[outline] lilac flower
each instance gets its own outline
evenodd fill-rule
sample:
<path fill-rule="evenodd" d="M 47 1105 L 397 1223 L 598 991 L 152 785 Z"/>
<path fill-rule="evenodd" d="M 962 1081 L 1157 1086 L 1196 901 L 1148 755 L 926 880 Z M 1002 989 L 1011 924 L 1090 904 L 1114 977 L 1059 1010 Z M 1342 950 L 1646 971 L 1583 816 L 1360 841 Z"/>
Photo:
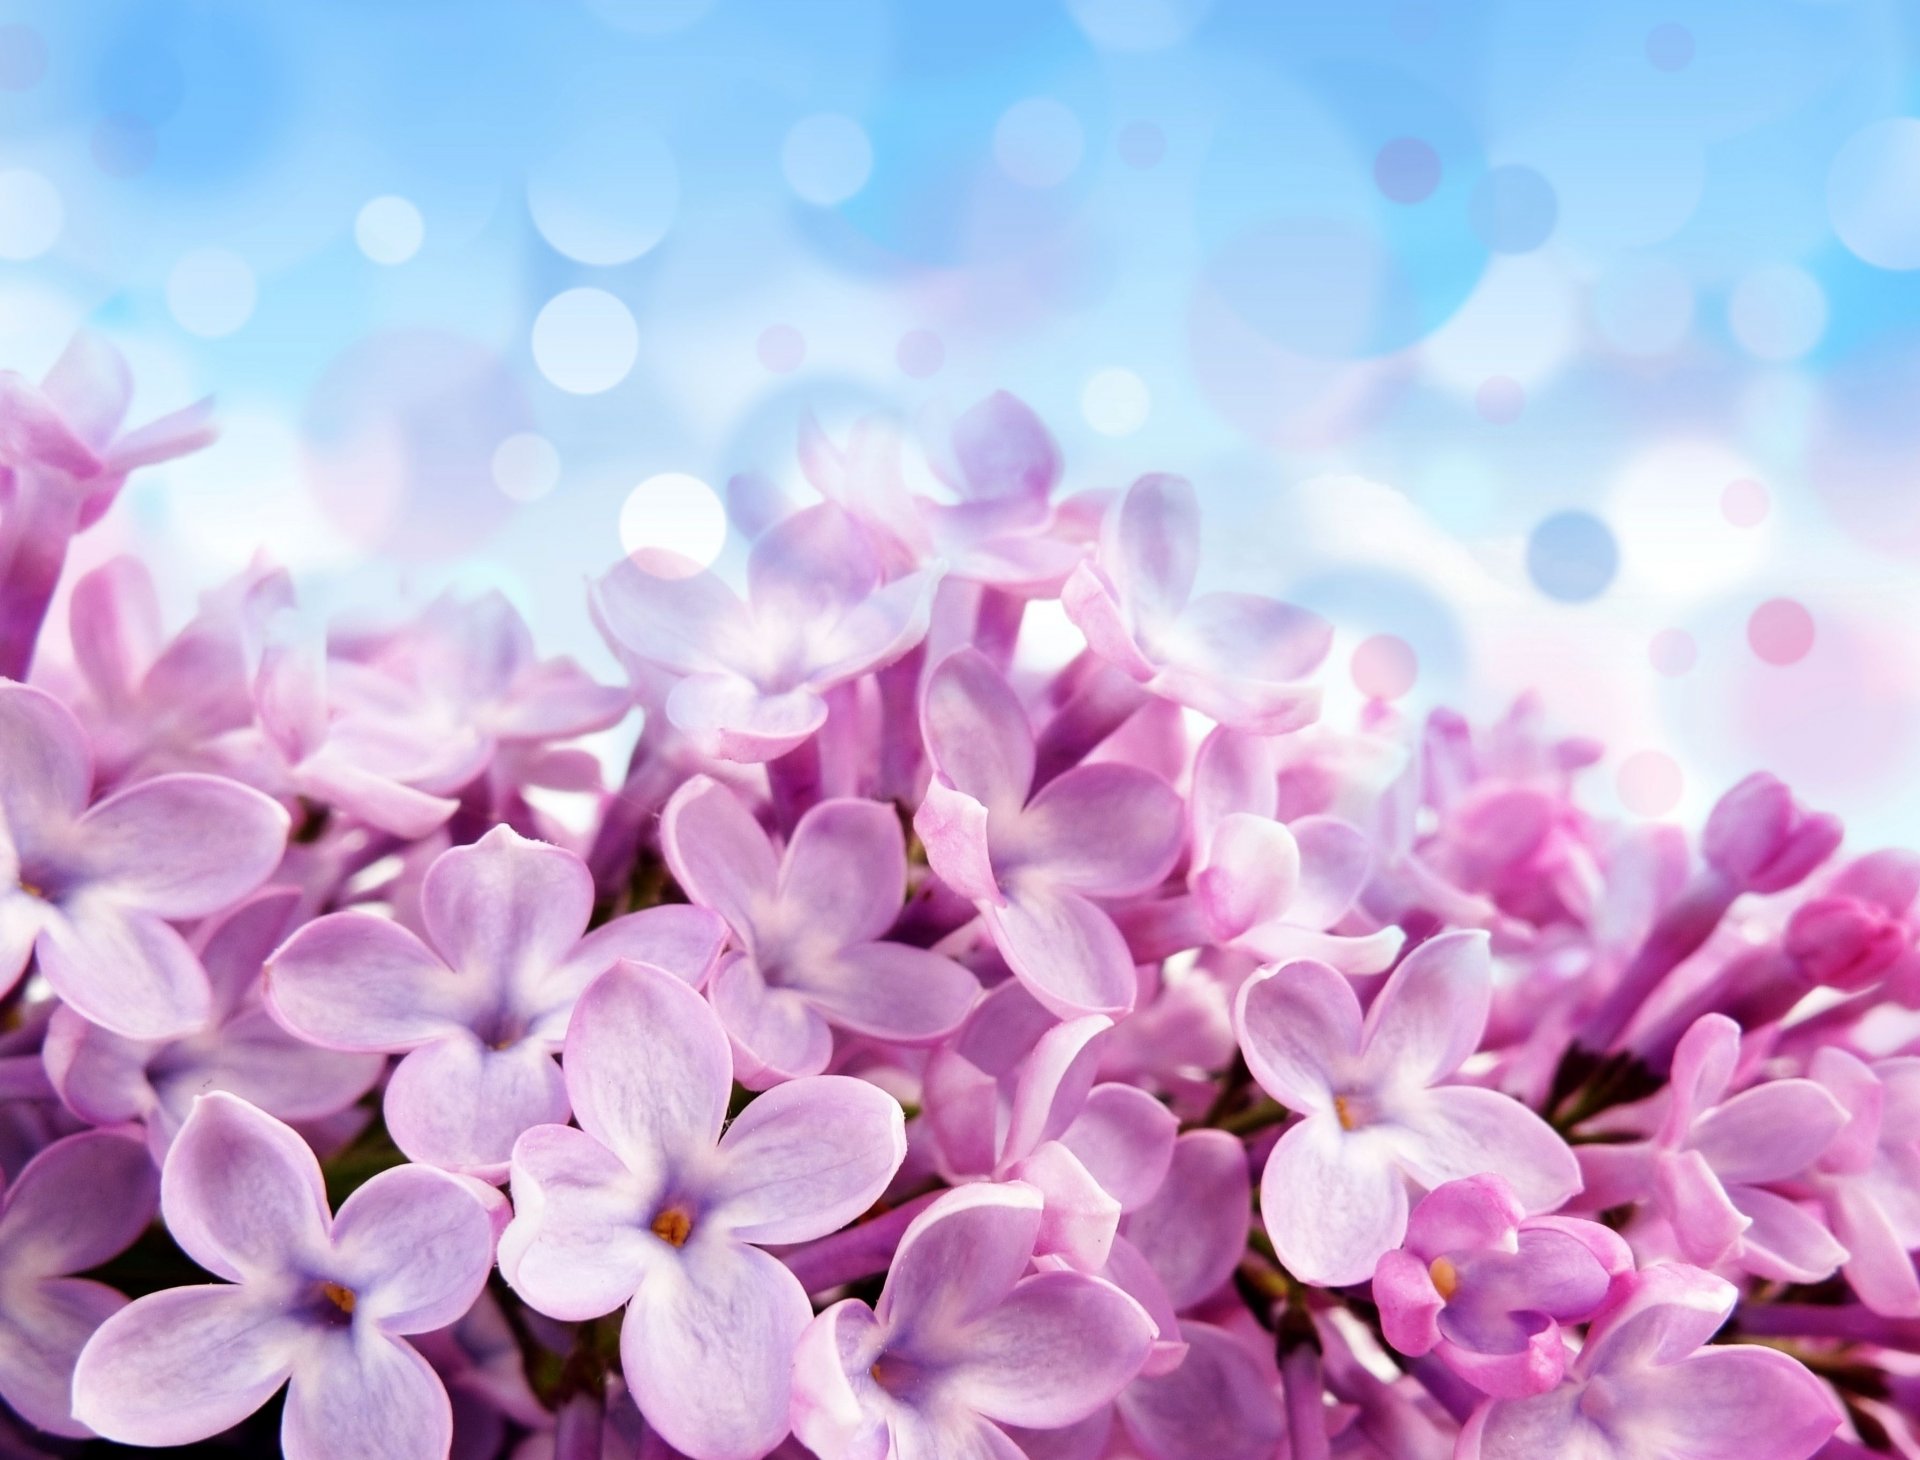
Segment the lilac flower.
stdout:
<path fill-rule="evenodd" d="M 107 511 L 131 471 L 200 449 L 214 438 L 207 402 L 203 401 L 130 432 L 121 429 L 132 394 L 131 375 L 120 353 L 95 334 L 78 333 L 38 388 L 11 371 L 0 371 L 0 521 L 0 677 L 24 678 L 73 533 L 92 525 Z"/>
<path fill-rule="evenodd" d="M 93 771 L 85 735 L 69 711 L 45 693 L 18 684 L 0 683 L 0 988 L 12 987 L 32 956 L 54 991 L 86 1018 L 130 1038 L 165 1039 L 204 1026 L 212 1006 L 205 972 L 170 922 L 220 912 L 259 886 L 274 869 L 284 846 L 289 818 L 279 806 L 253 789 L 218 777 L 184 773 L 155 777 L 87 807 Z"/>
<path fill-rule="evenodd" d="M 451 1409 L 441 1380 L 402 1336 L 441 1328 L 463 1314 L 482 1290 L 491 1262 L 494 1224 L 480 1196 L 457 1177 L 409 1165 L 375 1175 L 330 1216 L 317 1161 L 295 1132 L 236 1097 L 220 1092 L 201 1098 L 170 1151 L 161 1181 L 162 1208 L 170 1233 L 190 1257 L 226 1282 L 162 1290 L 137 1300 L 103 1324 L 80 1355 L 74 1378 L 74 1415 L 106 1437 L 143 1445 L 183 1445 L 212 1436 L 245 1418 L 290 1380 L 280 1439 L 291 1460 L 409 1460 L 448 1453 Z"/>
<path fill-rule="evenodd" d="M 1144 1205 L 1160 1187 L 1173 1155 L 1176 1120 L 1164 1106 L 1140 1089 L 1115 1083 L 1094 1085 L 1102 1041 L 1112 1022 L 1098 1014 L 1058 1023 L 1019 984 L 1008 982 L 983 999 L 960 1032 L 929 1061 L 925 1078 L 930 1123 L 942 1168 L 954 1180 L 1024 1181 L 1043 1194 L 1045 1204 L 1035 1250 L 1095 1273 L 1106 1265 L 1122 1213 Z"/>
<path fill-rule="evenodd" d="M 334 1052 L 293 1037 L 275 1022 L 259 1000 L 260 973 L 265 959 L 290 927 L 299 895 L 291 889 L 270 887 L 197 933 L 194 947 L 208 975 L 213 1006 L 206 1026 L 177 1040 L 132 1040 L 94 1025 L 64 1006 L 53 1011 L 43 1050 L 49 1076 L 67 1107 L 94 1125 L 143 1121 L 156 1162 L 162 1160 L 199 1094 L 227 1090 L 284 1121 L 310 1121 L 335 1114 L 352 1104 L 377 1081 L 386 1063 L 379 1055 Z"/>
<path fill-rule="evenodd" d="M 935 775 L 913 822 L 935 871 L 952 890 L 973 902 L 1010 968 L 1041 1003 L 1060 1016 L 1125 1013 L 1136 997 L 1134 967 L 1123 938 L 1095 899 L 1137 894 L 1161 883 L 1179 856 L 1182 834 L 1180 800 L 1160 778 L 1133 766 L 1113 762 L 1079 766 L 1034 791 L 1034 742 L 1023 707 L 1007 683 L 978 651 L 962 648 L 941 661 L 928 678 L 920 720 Z"/>
<path fill-rule="evenodd" d="M 1336 1286 L 1366 1281 L 1381 1256 L 1401 1243 L 1408 1218 L 1408 1182 L 1427 1188 L 1486 1171 L 1506 1176 L 1526 1212 L 1550 1211 L 1579 1189 L 1579 1170 L 1567 1145 L 1533 1111 L 1495 1090 L 1444 1083 L 1476 1047 L 1488 1016 L 1491 972 L 1485 935 L 1452 932 L 1423 943 L 1400 964 L 1364 1016 L 1348 980 L 1326 965 L 1305 960 L 1261 973 L 1242 986 L 1235 1019 L 1248 1067 L 1271 1096 L 1305 1117 L 1285 1133 L 1268 1160 L 1261 1187 L 1265 1226 L 1286 1268 L 1308 1283 Z"/>
<path fill-rule="evenodd" d="M 1788 1355 L 1755 1345 L 1702 1349 L 1731 1313 L 1737 1294 L 1731 1284 L 1697 1269 L 1666 1265 L 1622 1279 L 1622 1291 L 1592 1329 L 1558 1387 L 1532 1397 L 1491 1399 L 1475 1411 L 1460 1437 L 1457 1460 L 1641 1460 L 1645 1457 L 1685 1455 L 1690 1460 L 1807 1460 L 1834 1431 L 1842 1414 L 1829 1389 Z"/>
<path fill-rule="evenodd" d="M 666 716 L 706 753 L 728 760 L 759 762 L 776 758 L 807 740 L 826 720 L 825 694 L 836 686 L 894 661 L 925 636 L 937 571 L 924 570 L 884 583 L 880 558 L 860 525 L 838 506 L 823 504 L 793 514 L 754 543 L 747 566 L 748 594 L 744 602 L 713 573 L 664 578 L 633 559 L 623 561 L 596 584 L 593 605 L 608 641 L 645 663 L 680 677 L 666 699 Z"/>
<path fill-rule="evenodd" d="M 624 1374 L 648 1423 L 694 1460 L 753 1460 L 787 1433 L 787 1375 L 811 1310 L 798 1279 L 758 1244 L 802 1242 L 832 1232 L 866 1209 L 886 1187 L 906 1153 L 900 1105 L 875 1086 L 847 1076 L 814 1076 L 785 1082 L 755 1099 L 723 1132 L 732 1084 L 728 1039 L 710 1007 L 687 984 L 660 970 L 624 962 L 597 979 L 578 1000 L 568 1032 L 564 1062 L 567 1087 L 580 1128 L 540 1125 L 521 1136 L 512 1156 L 514 1218 L 501 1241 L 501 1270 L 516 1292 L 540 1312 L 570 1321 L 598 1317 L 628 1302 L 620 1340 Z"/>
<path fill-rule="evenodd" d="M 794 1368 L 794 1426 L 799 1438 L 824 1460 L 929 1460 L 965 1455 L 1011 1460 L 1022 1453 L 1002 1427 L 1047 1430 L 1074 1424 L 1109 1402 L 1142 1366 L 1154 1329 L 1140 1306 L 1109 1283 L 1072 1272 L 1028 1273 L 1041 1221 L 1042 1197 L 1023 1183 L 972 1186 L 943 1196 L 916 1219 L 902 1242 L 875 1308 L 848 1298 L 816 1317 L 801 1341 Z"/>
<path fill-rule="evenodd" d="M 1561 1325 L 1585 1322 L 1603 1306 L 1618 1275 L 1632 1271 L 1632 1256 L 1625 1242 L 1607 1226 L 1571 1218 L 1527 1217 L 1509 1185 L 1499 1176 L 1487 1174 L 1441 1184 L 1413 1208 L 1404 1245 L 1380 1258 L 1371 1286 L 1387 1341 L 1399 1352 L 1416 1357 L 1433 1351 L 1453 1371 L 1487 1394 L 1510 1398 L 1544 1392 L 1561 1382 L 1568 1350 Z"/>
<path fill-rule="evenodd" d="M 1703 1268 L 1728 1263 L 1759 1276 L 1790 1282 L 1815 1282 L 1832 1274 L 1847 1252 L 1815 1215 L 1774 1187 L 1802 1174 L 1822 1156 L 1849 1118 L 1840 1101 L 1812 1079 L 1778 1079 L 1729 1095 L 1741 1050 L 1741 1030 L 1731 1019 L 1715 1014 L 1699 1019 L 1676 1046 L 1666 1114 L 1647 1142 L 1582 1145 L 1579 1153 L 1585 1185 L 1581 1204 L 1595 1210 L 1647 1198 L 1672 1227 L 1681 1256 Z"/>
<path fill-rule="evenodd" d="M 124 1250 L 151 1221 L 158 1192 L 157 1175 L 142 1145 L 123 1132 L 95 1131 L 69 1136 L 48 1146 L 30 1161 L 0 1199 L 0 1372 L 0 1397 L 31 1424 L 58 1435 L 83 1436 L 90 1430 L 72 1417 L 71 1382 L 75 1360 L 99 1324 L 126 1304 L 122 1295 L 98 1282 L 69 1276 L 95 1267 Z"/>
<path fill-rule="evenodd" d="M 1214 593 L 1191 597 L 1198 569 L 1199 527 L 1197 500 L 1190 484 L 1179 476 L 1151 475 L 1139 478 L 1110 513 L 1098 558 L 1077 568 L 1062 590 L 1062 605 L 1098 656 L 1153 692 L 1237 729 L 1276 735 L 1308 724 L 1319 714 L 1320 690 L 1297 683 L 1321 664 L 1331 647 L 1332 627 L 1317 615 L 1275 600 L 1241 593 Z"/>
<path fill-rule="evenodd" d="M 645 959 L 696 985 L 706 980 L 725 933 L 717 918 L 701 909 L 669 906 L 633 913 L 587 934 L 593 903 L 591 879 L 579 857 L 498 826 L 474 845 L 450 849 L 433 862 L 420 891 L 426 941 L 389 919 L 356 910 L 331 914 L 303 927 L 272 956 L 266 978 L 266 1005 L 290 1032 L 329 1049 L 405 1052 L 386 1089 L 384 1106 L 389 1132 L 409 1158 L 492 1181 L 504 1178 L 515 1141 L 524 1130 L 568 1118 L 567 1088 L 552 1057 L 561 1045 L 576 998 L 590 981 L 621 958 Z"/>
<path fill-rule="evenodd" d="M 782 855 L 732 792 L 706 777 L 684 783 L 662 813 L 661 847 L 677 881 L 695 903 L 724 916 L 742 950 L 722 963 L 708 992 L 734 1045 L 737 1077 L 754 1088 L 825 1070 L 833 1048 L 833 1028 L 910 1046 L 934 1043 L 957 1028 L 979 993 L 975 976 L 950 959 L 920 948 L 882 940 L 900 913 L 908 877 L 903 832 L 893 808 L 874 802 L 838 798 L 817 804 L 803 815 Z"/>
<path fill-rule="evenodd" d="M 1867 1064 L 1843 1049 L 1828 1046 L 1815 1053 L 1809 1073 L 1842 1104 L 1848 1121 L 1817 1162 L 1808 1184 L 1824 1206 L 1833 1231 L 1846 1252 L 1844 1273 L 1862 1303 L 1873 1312 L 1892 1317 L 1920 1318 L 1920 1275 L 1910 1254 L 1920 1247 L 1920 1056 L 1906 1055 Z"/>

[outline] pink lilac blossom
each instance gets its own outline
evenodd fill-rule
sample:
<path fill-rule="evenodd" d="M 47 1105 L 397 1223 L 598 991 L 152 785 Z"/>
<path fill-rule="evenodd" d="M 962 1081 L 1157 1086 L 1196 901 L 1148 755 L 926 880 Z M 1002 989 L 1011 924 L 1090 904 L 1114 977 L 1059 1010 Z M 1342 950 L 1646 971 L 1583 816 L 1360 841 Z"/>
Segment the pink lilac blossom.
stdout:
<path fill-rule="evenodd" d="M 1338 630 L 1272 583 L 1206 572 L 1194 489 L 1167 474 L 1096 489 L 1033 411 L 1001 392 L 910 437 L 876 421 L 800 432 L 805 502 L 757 474 L 729 487 L 745 577 L 641 552 L 595 583 L 586 608 L 631 684 L 611 687 L 539 647 L 505 595 L 447 596 L 322 624 L 281 567 L 260 558 L 170 627 L 155 569 L 122 555 L 67 580 L 70 541 L 110 511 L 126 474 L 211 438 L 204 406 L 122 434 L 129 380 L 111 347 L 83 337 L 41 387 L 0 373 L 0 1408 L 0 1450 L 107 1439 L 291 1455 L 459 1460 L 1534 1460 L 1920 1460 L 1920 854 L 1841 845 L 1841 826 L 1762 772 L 1728 790 L 1699 831 L 1609 821 L 1585 786 L 1604 749 L 1529 696 L 1488 725 L 1371 702 L 1353 721 L 1322 717 L 1321 669 Z M 623 769 L 582 738 L 641 722 Z"/>

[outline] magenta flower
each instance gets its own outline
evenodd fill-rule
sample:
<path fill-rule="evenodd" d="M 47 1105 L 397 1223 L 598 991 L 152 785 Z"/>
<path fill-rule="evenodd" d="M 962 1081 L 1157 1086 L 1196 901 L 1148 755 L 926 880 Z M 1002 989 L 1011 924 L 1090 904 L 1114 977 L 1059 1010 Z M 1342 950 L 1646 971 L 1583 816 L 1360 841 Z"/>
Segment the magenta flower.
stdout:
<path fill-rule="evenodd" d="M 616 652 L 679 677 L 664 706 L 671 722 L 706 753 L 726 760 L 762 762 L 786 753 L 812 736 L 827 718 L 825 694 L 838 685 L 891 663 L 925 637 L 937 571 L 927 569 L 885 583 L 881 561 L 866 531 L 851 515 L 831 503 L 796 512 L 754 542 L 747 566 L 748 594 L 744 601 L 712 572 L 664 578 L 633 559 L 624 560 L 594 586 L 597 619 Z"/>
<path fill-rule="evenodd" d="M 1812 1079 L 1778 1079 L 1729 1095 L 1741 1049 L 1740 1027 L 1722 1014 L 1698 1019 L 1676 1046 L 1666 1115 L 1650 1141 L 1582 1145 L 1579 1156 L 1586 1186 L 1581 1205 L 1596 1210 L 1647 1198 L 1671 1226 L 1681 1256 L 1702 1268 L 1728 1263 L 1759 1276 L 1790 1282 L 1815 1282 L 1832 1274 L 1848 1254 L 1823 1223 L 1804 1206 L 1773 1188 L 1802 1174 L 1821 1157 L 1849 1117 L 1840 1101 Z"/>
<path fill-rule="evenodd" d="M 1561 1325 L 1583 1323 L 1602 1308 L 1618 1275 L 1632 1271 L 1632 1254 L 1619 1235 L 1601 1224 L 1569 1218 L 1527 1217 L 1509 1185 L 1499 1176 L 1485 1174 L 1441 1184 L 1413 1209 L 1403 1246 L 1381 1257 L 1371 1284 L 1387 1341 L 1399 1352 L 1416 1357 L 1432 1352 L 1453 1371 L 1487 1394 L 1510 1398 L 1545 1392 L 1561 1382 L 1568 1348 Z"/>
<path fill-rule="evenodd" d="M 1266 1229 L 1287 1269 L 1306 1282 L 1336 1287 L 1368 1280 L 1381 1256 L 1402 1243 L 1408 1219 L 1408 1183 L 1427 1188 L 1487 1171 L 1506 1177 L 1527 1213 L 1551 1211 L 1580 1188 L 1579 1169 L 1569 1148 L 1538 1115 L 1504 1094 L 1477 1086 L 1445 1084 L 1480 1041 L 1490 1007 L 1491 969 L 1486 936 L 1451 932 L 1424 943 L 1404 959 L 1364 1015 L 1349 981 L 1326 965 L 1306 960 L 1265 971 L 1242 985 L 1235 1020 L 1248 1067 L 1269 1094 L 1304 1118 L 1288 1130 L 1269 1157 L 1260 1189 Z"/>
<path fill-rule="evenodd" d="M 1809 1072 L 1844 1108 L 1848 1121 L 1817 1162 L 1808 1184 L 1824 1206 L 1836 1237 L 1846 1250 L 1844 1273 L 1862 1303 L 1873 1312 L 1892 1317 L 1920 1318 L 1920 1277 L 1911 1254 L 1920 1247 L 1920 1056 L 1906 1055 L 1867 1064 L 1843 1049 L 1828 1046 L 1815 1053 Z"/>
<path fill-rule="evenodd" d="M 386 1064 L 378 1054 L 344 1053 L 318 1047 L 288 1033 L 269 1015 L 258 995 L 263 962 L 291 925 L 299 894 L 289 889 L 270 887 L 196 933 L 194 944 L 212 990 L 212 1011 L 205 1027 L 175 1040 L 133 1040 L 94 1025 L 64 1006 L 53 1011 L 43 1050 L 48 1074 L 66 1107 L 95 1125 L 143 1121 L 156 1162 L 162 1160 L 199 1095 L 220 1089 L 236 1095 L 283 1121 L 312 1121 L 343 1111 L 376 1083 Z"/>
<path fill-rule="evenodd" d="M 1168 785 L 1152 773 L 1116 761 L 1079 766 L 1034 791 L 1035 743 L 1024 710 L 1010 686 L 977 650 L 961 649 L 943 659 L 928 677 L 920 720 L 935 775 L 913 822 L 935 871 L 952 890 L 973 902 L 1010 968 L 1042 1004 L 1060 1016 L 1124 1013 L 1134 1005 L 1135 966 L 1119 931 L 1095 899 L 1124 897 L 1154 888 L 1169 874 L 1181 851 L 1182 803 Z"/>
<path fill-rule="evenodd" d="M 1039 1254 L 1059 1257 L 1084 1271 L 1097 1272 L 1105 1266 L 1123 1213 L 1144 1205 L 1161 1186 L 1173 1155 L 1177 1120 L 1164 1106 L 1140 1089 L 1116 1083 L 1094 1084 L 1102 1041 L 1112 1022 L 1099 1014 L 1059 1023 L 1017 983 L 1007 982 L 984 998 L 958 1034 L 929 1060 L 925 1078 L 931 1128 L 942 1168 L 952 1180 L 1023 1181 L 1042 1193 L 1045 1204 L 1035 1243 Z"/>
<path fill-rule="evenodd" d="M 1319 716 L 1320 690 L 1298 683 L 1324 660 L 1333 641 L 1331 624 L 1304 609 L 1260 596 L 1224 592 L 1192 597 L 1198 571 L 1199 515 L 1193 487 L 1180 476 L 1150 475 L 1138 479 L 1109 514 L 1098 557 L 1076 569 L 1062 590 L 1062 604 L 1096 655 L 1152 692 L 1235 728 L 1269 735 L 1297 729 Z"/>
<path fill-rule="evenodd" d="M 952 960 L 927 950 L 882 940 L 900 914 L 908 876 L 903 831 L 891 806 L 842 798 L 816 804 L 802 817 L 782 855 L 735 794 L 706 777 L 695 777 L 678 790 L 662 813 L 660 840 L 673 875 L 693 902 L 724 917 L 741 949 L 717 970 L 709 994 L 734 1045 L 737 1077 L 754 1088 L 825 1070 L 833 1049 L 834 1028 L 910 1046 L 934 1043 L 958 1027 L 979 994 L 976 977 Z"/>
<path fill-rule="evenodd" d="M 1490 1399 L 1475 1411 L 1460 1437 L 1455 1460 L 1642 1460 L 1655 1456 L 1686 1456 L 1690 1460 L 1807 1460 L 1834 1431 L 1842 1415 L 1830 1390 L 1788 1355 L 1761 1346 L 1702 1348 L 1726 1320 L 1738 1296 L 1731 1284 L 1698 1269 L 1664 1265 L 1622 1279 L 1620 1294 L 1596 1323 L 1557 1388 L 1531 1397 Z"/>
<path fill-rule="evenodd" d="M 943 1196 L 916 1218 L 901 1243 L 876 1306 L 847 1299 L 820 1313 L 801 1340 L 794 1369 L 793 1425 L 799 1438 L 824 1460 L 936 1460 L 955 1456 L 1011 1458 L 1022 1453 L 1002 1427 L 1051 1430 L 1078 1423 L 1112 1400 L 1143 1364 L 1155 1329 L 1143 1309 L 1114 1285 L 1072 1271 L 1029 1273 L 1041 1221 L 1040 1193 L 1020 1183 L 972 1186 Z"/>
<path fill-rule="evenodd" d="M 186 773 L 155 777 L 87 807 L 94 772 L 85 735 L 71 714 L 51 696 L 19 684 L 0 683 L 0 988 L 11 988 L 32 956 L 56 994 L 93 1022 L 134 1039 L 166 1039 L 204 1026 L 213 1005 L 206 975 L 171 921 L 202 917 L 230 906 L 259 886 L 275 870 L 285 843 L 289 818 L 277 804 L 253 789 L 222 778 Z"/>
<path fill-rule="evenodd" d="M 232 1095 L 217 1093 L 201 1098 L 169 1153 L 161 1183 L 162 1211 L 175 1242 L 225 1283 L 168 1289 L 140 1298 L 103 1324 L 80 1355 L 74 1378 L 74 1416 L 108 1438 L 141 1445 L 184 1445 L 216 1435 L 254 1412 L 283 1384 L 290 1384 L 280 1437 L 291 1460 L 405 1460 L 446 1455 L 451 1438 L 450 1407 L 440 1379 L 403 1337 L 440 1328 L 460 1317 L 481 1293 L 491 1263 L 494 1224 L 479 1194 L 457 1177 L 409 1165 L 375 1175 L 330 1216 L 318 1162 L 294 1131 Z"/>
<path fill-rule="evenodd" d="M 594 898 L 590 874 L 572 852 L 525 839 L 502 825 L 472 845 L 443 852 L 428 871 L 420 892 L 426 940 L 388 919 L 357 910 L 331 914 L 303 927 L 270 958 L 266 982 L 266 1005 L 289 1031 L 327 1049 L 405 1053 L 386 1088 L 384 1110 L 393 1141 L 412 1159 L 496 1182 L 505 1177 L 515 1141 L 524 1130 L 568 1118 L 567 1086 L 555 1061 L 576 999 L 591 980 L 622 958 L 648 961 L 696 986 L 705 980 L 725 936 L 718 918 L 700 909 L 667 906 L 634 913 L 587 933 Z"/>
<path fill-rule="evenodd" d="M 689 985 L 656 968 L 624 962 L 596 980 L 576 1003 L 563 1057 L 567 1088 L 579 1127 L 540 1125 L 521 1136 L 512 1158 L 513 1219 L 501 1241 L 501 1270 L 516 1292 L 540 1312 L 569 1321 L 598 1317 L 628 1303 L 620 1340 L 624 1374 L 649 1425 L 694 1460 L 753 1460 L 769 1451 L 788 1431 L 788 1376 L 811 1309 L 798 1279 L 759 1244 L 800 1242 L 823 1236 L 855 1218 L 880 1196 L 905 1156 L 904 1120 L 899 1104 L 873 1084 L 840 1075 L 792 1079 L 759 1096 L 727 1125 L 732 1079 L 727 1037 L 712 1010 Z"/>
<path fill-rule="evenodd" d="M 71 1385 L 75 1360 L 98 1326 L 127 1300 L 104 1284 L 70 1275 L 94 1268 L 127 1248 L 152 1219 L 158 1192 L 157 1174 L 141 1143 L 120 1132 L 96 1131 L 69 1136 L 48 1146 L 29 1162 L 0 1200 L 0 1397 L 25 1419 L 42 1430 L 69 1437 L 89 1434 L 88 1427 L 72 1418 Z"/>

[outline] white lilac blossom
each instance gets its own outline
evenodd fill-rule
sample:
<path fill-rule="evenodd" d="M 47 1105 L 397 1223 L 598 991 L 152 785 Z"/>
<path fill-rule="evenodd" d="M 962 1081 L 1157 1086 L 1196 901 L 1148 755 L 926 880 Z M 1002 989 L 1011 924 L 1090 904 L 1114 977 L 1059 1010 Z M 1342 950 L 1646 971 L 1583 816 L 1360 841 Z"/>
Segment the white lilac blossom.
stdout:
<path fill-rule="evenodd" d="M 1093 490 L 1032 410 L 1001 392 L 910 440 L 879 422 L 801 433 L 800 472 L 825 501 L 796 507 L 768 477 L 731 488 L 745 579 L 641 552 L 594 585 L 590 608 L 630 686 L 545 654 L 504 596 L 444 597 L 322 626 L 287 572 L 262 558 L 170 629 L 148 565 L 110 557 L 57 597 L 70 541 L 109 509 L 127 473 L 208 439 L 203 407 L 123 435 L 127 372 L 110 347 L 82 339 L 41 387 L 0 374 L 0 772 L 0 1443 L 282 1446 L 296 1460 L 1445 1460 L 1836 1460 L 1919 1455 L 1920 855 L 1839 846 L 1840 826 L 1761 773 L 1730 789 L 1700 831 L 1612 824 L 1584 794 L 1599 748 L 1530 696 L 1490 725 L 1369 705 L 1354 722 L 1320 717 L 1331 625 L 1270 591 L 1225 591 L 1203 572 L 1196 494 L 1176 476 Z M 1085 640 L 1068 662 L 1028 652 L 1048 600 Z M 640 714 L 640 735 L 616 778 L 583 740 Z"/>

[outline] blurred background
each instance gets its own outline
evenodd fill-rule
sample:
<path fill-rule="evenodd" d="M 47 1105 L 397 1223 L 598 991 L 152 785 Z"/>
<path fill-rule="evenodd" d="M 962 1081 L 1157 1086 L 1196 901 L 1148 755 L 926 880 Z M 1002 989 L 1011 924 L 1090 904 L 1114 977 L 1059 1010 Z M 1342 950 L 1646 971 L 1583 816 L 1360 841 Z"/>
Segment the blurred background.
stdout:
<path fill-rule="evenodd" d="M 1190 475 L 1207 506 L 1208 579 L 1301 600 L 1337 621 L 1334 713 L 1369 695 L 1490 714 L 1537 687 L 1560 728 L 1605 739 L 1594 803 L 1639 817 L 1697 813 L 1735 776 L 1765 764 L 1870 839 L 1912 839 L 1920 817 L 1920 118 L 1920 11 L 1896 0 L 967 0 L 0 0 L 0 363 L 39 374 L 81 322 L 106 330 L 135 362 L 143 417 L 215 392 L 227 433 L 210 452 L 140 476 L 83 557 L 134 547 L 152 560 L 175 612 L 265 547 L 325 610 L 420 601 L 449 585 L 507 591 L 545 642 L 613 673 L 584 614 L 584 578 L 649 543 L 738 567 L 716 494 L 748 469 L 796 486 L 794 428 L 809 409 L 835 430 L 873 411 L 928 430 L 995 387 L 1026 397 L 1062 439 L 1070 489 L 1117 488 L 1147 469 Z"/>

